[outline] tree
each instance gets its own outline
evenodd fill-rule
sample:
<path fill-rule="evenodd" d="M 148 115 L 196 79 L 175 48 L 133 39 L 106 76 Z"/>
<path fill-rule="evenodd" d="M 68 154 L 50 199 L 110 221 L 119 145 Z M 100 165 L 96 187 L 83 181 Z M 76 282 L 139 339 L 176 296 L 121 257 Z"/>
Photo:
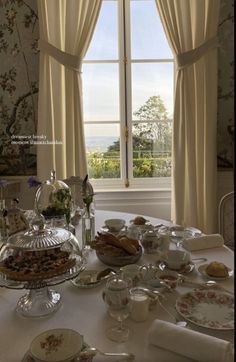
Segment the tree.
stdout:
<path fill-rule="evenodd" d="M 140 107 L 138 111 L 134 112 L 134 115 L 138 122 L 134 123 L 133 130 L 133 151 L 142 151 L 153 150 L 161 152 L 162 151 L 171 151 L 171 121 L 168 116 L 168 113 L 164 104 L 163 100 L 158 96 L 151 96 L 145 103 L 144 105 Z M 116 152 L 120 151 L 120 144 L 119 140 L 108 147 L 108 151 L 104 155 L 105 157 L 109 155 L 110 152 Z"/>
<path fill-rule="evenodd" d="M 146 177 L 163 177 L 170 176 L 171 170 L 171 119 L 169 119 L 167 110 L 160 96 L 152 96 L 134 113 L 135 119 L 133 123 L 132 137 L 133 145 L 133 174 L 135 178 Z M 90 177 L 101 178 L 115 178 L 120 177 L 119 173 L 120 167 L 120 140 L 116 140 L 113 144 L 109 146 L 107 151 L 103 153 L 91 154 L 89 156 Z"/>
<path fill-rule="evenodd" d="M 140 137 L 141 144 L 136 143 L 133 147 L 138 146 L 139 149 L 142 148 L 142 143 L 144 138 L 149 141 L 152 140 L 152 149 L 154 146 L 156 150 L 170 149 L 171 143 L 171 131 L 170 120 L 168 117 L 168 113 L 163 101 L 159 96 L 151 96 L 145 103 L 144 105 L 140 107 L 138 111 L 134 112 L 134 116 L 140 121 L 134 124 L 133 132 L 134 136 Z"/>

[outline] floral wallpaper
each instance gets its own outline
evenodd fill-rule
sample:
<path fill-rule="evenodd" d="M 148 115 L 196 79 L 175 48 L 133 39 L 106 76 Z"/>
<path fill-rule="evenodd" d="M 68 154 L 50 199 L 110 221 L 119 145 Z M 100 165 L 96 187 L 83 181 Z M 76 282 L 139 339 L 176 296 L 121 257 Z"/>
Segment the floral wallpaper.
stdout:
<path fill-rule="evenodd" d="M 37 47 L 38 34 L 39 32 L 38 25 L 37 4 L 37 0 L 0 0 L 0 62 L 1 66 L 0 71 L 0 175 L 19 175 L 36 174 L 36 148 L 31 138 L 37 133 L 37 109 L 38 77 L 38 63 L 39 59 Z"/>
<path fill-rule="evenodd" d="M 37 47 L 37 41 L 39 36 L 37 6 L 37 0 L 0 0 L 0 128 L 0 176 L 23 175 L 31 175 L 36 174 L 36 147 L 32 139 L 37 131 L 37 106 L 38 84 L 39 58 Z M 234 0 L 221 0 L 219 28 L 219 40 L 220 44 L 219 53 L 218 110 L 217 122 L 218 126 L 217 140 L 218 152 L 218 169 L 233 169 L 234 127 L 234 11 Z"/>
<path fill-rule="evenodd" d="M 220 169 L 232 169 L 234 165 L 234 89 L 234 0 L 221 0 L 220 16 L 218 33 L 220 46 L 218 56 L 219 65 L 218 76 L 218 122 L 217 143 L 218 151 L 217 149 L 218 167 Z"/>

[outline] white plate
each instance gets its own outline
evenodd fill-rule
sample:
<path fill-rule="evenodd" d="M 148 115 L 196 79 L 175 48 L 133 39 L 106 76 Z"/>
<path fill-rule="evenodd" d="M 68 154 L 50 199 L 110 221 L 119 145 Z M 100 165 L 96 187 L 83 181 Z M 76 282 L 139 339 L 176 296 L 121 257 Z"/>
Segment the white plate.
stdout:
<path fill-rule="evenodd" d="M 207 328 L 217 330 L 230 330 L 234 329 L 234 297 L 226 293 L 220 291 L 212 290 L 196 290 L 185 294 L 179 297 L 176 302 L 176 309 L 180 315 L 189 321 L 196 325 Z"/>
<path fill-rule="evenodd" d="M 203 264 L 199 266 L 198 270 L 201 274 L 209 279 L 210 278 L 214 280 L 225 280 L 229 278 L 233 275 L 233 270 L 228 267 L 227 266 L 228 270 L 228 276 L 224 277 L 214 277 L 210 275 L 207 274 L 206 269 L 209 264 Z"/>
<path fill-rule="evenodd" d="M 112 231 L 107 227 L 105 225 L 101 227 L 100 230 L 102 232 L 106 232 L 116 235 L 123 233 L 125 234 L 126 232 L 126 226 L 125 226 L 121 229 L 118 231 L 113 231 L 112 229 Z"/>
<path fill-rule="evenodd" d="M 80 273 L 77 277 L 71 280 L 71 283 L 75 286 L 79 288 L 91 288 L 95 287 L 99 285 L 103 282 L 103 279 L 97 280 L 97 276 L 99 272 L 100 271 L 94 270 L 84 270 L 84 271 Z"/>

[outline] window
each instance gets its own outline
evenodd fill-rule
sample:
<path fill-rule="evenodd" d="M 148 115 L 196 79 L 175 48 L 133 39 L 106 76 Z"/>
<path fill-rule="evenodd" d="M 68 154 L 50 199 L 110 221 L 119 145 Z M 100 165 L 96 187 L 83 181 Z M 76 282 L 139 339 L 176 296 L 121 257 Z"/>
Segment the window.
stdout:
<path fill-rule="evenodd" d="M 136 188 L 156 187 L 162 185 L 166 186 L 171 172 L 171 137 L 172 129 L 174 62 L 172 53 L 168 45 L 156 7 L 155 0 L 104 0 L 94 34 L 84 61 L 82 70 L 85 134 L 87 156 L 89 167 L 89 176 L 95 186 L 117 188 L 127 187 Z"/>

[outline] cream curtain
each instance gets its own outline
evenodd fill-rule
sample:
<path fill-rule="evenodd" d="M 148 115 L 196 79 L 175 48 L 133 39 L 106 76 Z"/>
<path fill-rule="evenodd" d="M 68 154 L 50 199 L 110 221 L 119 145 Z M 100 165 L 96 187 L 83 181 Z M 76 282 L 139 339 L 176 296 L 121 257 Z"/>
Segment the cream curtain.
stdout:
<path fill-rule="evenodd" d="M 216 203 L 217 172 L 216 157 L 217 98 L 217 31 L 220 0 L 156 0 L 157 7 L 170 45 L 175 56 L 177 67 L 176 72 L 174 117 L 173 132 L 173 158 L 172 181 L 172 218 L 177 224 L 196 226 L 206 233 L 210 233 L 216 231 L 217 212 Z"/>
<path fill-rule="evenodd" d="M 89 45 L 100 10 L 102 0 L 38 0 L 38 8 L 40 32 L 39 46 L 40 50 L 40 65 L 38 119 L 38 135 L 43 137 L 38 139 L 44 143 L 37 146 L 37 164 L 38 178 L 42 180 L 49 178 L 51 169 L 55 169 L 58 178 L 63 179 L 74 175 L 84 178 L 87 172 L 87 167 L 84 136 L 83 121 L 81 65 Z"/>

